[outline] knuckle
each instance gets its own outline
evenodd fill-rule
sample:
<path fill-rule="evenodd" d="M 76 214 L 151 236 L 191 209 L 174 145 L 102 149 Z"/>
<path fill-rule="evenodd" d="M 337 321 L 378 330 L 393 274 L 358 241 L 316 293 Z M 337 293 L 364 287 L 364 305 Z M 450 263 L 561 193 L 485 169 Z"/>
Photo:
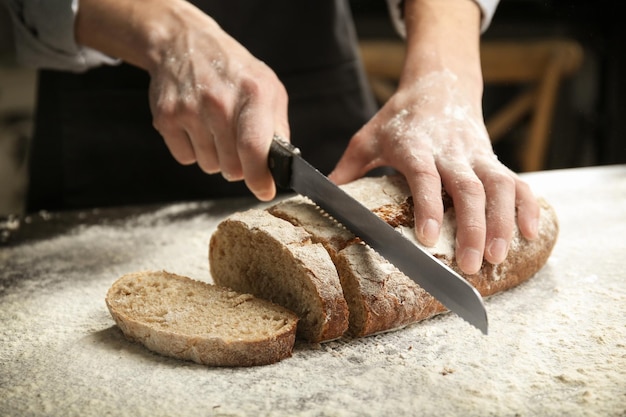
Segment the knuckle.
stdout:
<path fill-rule="evenodd" d="M 250 74 L 241 80 L 240 88 L 244 97 L 257 97 L 272 94 L 279 94 L 286 95 L 287 91 L 274 72 L 268 69 L 269 70 L 258 70 L 250 72 Z"/>
<path fill-rule="evenodd" d="M 178 102 L 175 111 L 174 109 L 174 114 L 179 117 L 184 116 L 196 116 L 200 113 L 199 110 L 199 104 L 197 100 L 190 98 L 184 98 Z"/>
<path fill-rule="evenodd" d="M 465 225 L 460 225 L 456 237 L 456 246 L 459 247 L 480 247 L 484 244 L 486 235 L 486 229 L 475 224 L 469 224 Z"/>
<path fill-rule="evenodd" d="M 421 164 L 420 168 L 416 168 L 411 171 L 410 174 L 413 178 L 418 178 L 422 181 L 441 183 L 440 175 L 434 167 L 430 169 L 422 165 Z"/>
<path fill-rule="evenodd" d="M 195 103 L 195 107 L 194 111 L 198 114 L 200 113 L 200 107 L 207 109 L 207 113 L 211 114 L 213 118 L 218 119 L 223 118 L 227 118 L 230 112 L 231 104 L 229 96 L 225 95 L 218 96 L 204 91 L 199 99 L 199 103 Z"/>
<path fill-rule="evenodd" d="M 474 197 L 484 197 L 485 191 L 483 183 L 476 177 L 468 175 L 462 175 L 454 181 L 454 186 L 459 194 Z"/>
<path fill-rule="evenodd" d="M 484 235 L 486 232 L 486 227 L 485 222 L 481 221 L 477 219 L 471 219 L 462 225 L 463 230 L 469 235 L 477 236 L 478 235 Z"/>
<path fill-rule="evenodd" d="M 527 196 L 532 196 L 533 194 L 531 187 L 525 182 L 518 179 L 518 180 L 515 181 L 516 192 L 518 195 Z"/>
<path fill-rule="evenodd" d="M 264 141 L 259 134 L 248 134 L 250 133 L 238 136 L 237 144 L 238 152 L 243 153 L 254 154 L 261 153 Z"/>
<path fill-rule="evenodd" d="M 169 101 L 160 101 L 156 106 L 153 111 L 153 126 L 159 131 L 163 130 L 167 130 L 168 125 L 170 125 L 172 121 L 176 119 L 176 107 Z"/>
<path fill-rule="evenodd" d="M 489 234 L 495 237 L 511 238 L 514 228 L 514 220 L 512 216 L 496 216 L 492 215 L 487 218 L 488 227 L 487 227 Z"/>
<path fill-rule="evenodd" d="M 263 155 L 265 145 L 269 139 L 268 137 L 262 137 L 260 132 L 247 128 L 243 128 L 236 137 L 236 145 L 237 151 L 240 155 L 244 155 L 254 157 Z"/>
<path fill-rule="evenodd" d="M 241 86 L 242 91 L 245 96 L 250 97 L 255 97 L 261 95 L 265 90 L 267 84 L 260 82 L 259 78 L 250 77 L 242 81 Z"/>
<path fill-rule="evenodd" d="M 197 118 L 199 113 L 197 106 L 190 103 L 182 102 L 175 103 L 169 103 L 157 106 L 153 113 L 153 125 L 158 131 L 162 133 L 170 131 L 178 126 L 184 126 L 194 122 Z"/>
<path fill-rule="evenodd" d="M 488 180 L 490 183 L 495 185 L 498 187 L 505 187 L 508 189 L 514 190 L 516 186 L 516 181 L 512 176 L 507 173 L 503 172 L 496 172 L 491 174 Z"/>

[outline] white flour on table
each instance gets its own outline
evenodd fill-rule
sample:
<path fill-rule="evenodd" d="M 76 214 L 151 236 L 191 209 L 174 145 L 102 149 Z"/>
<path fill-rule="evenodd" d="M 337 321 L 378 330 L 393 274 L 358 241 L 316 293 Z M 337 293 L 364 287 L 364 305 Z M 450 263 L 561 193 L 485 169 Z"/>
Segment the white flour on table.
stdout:
<path fill-rule="evenodd" d="M 4 416 L 159 416 L 184 415 L 235 416 L 377 416 L 384 415 L 533 416 L 624 416 L 626 409 L 626 285 L 624 262 L 626 229 L 621 212 L 610 213 L 590 196 L 584 214 L 570 206 L 570 200 L 555 192 L 545 197 L 554 204 L 561 221 L 561 236 L 547 265 L 531 281 L 486 301 L 491 331 L 486 337 L 453 314 L 443 315 L 392 333 L 355 340 L 344 339 L 320 345 L 297 344 L 292 357 L 274 365 L 243 369 L 213 368 L 162 357 L 124 339 L 105 308 L 104 297 L 111 284 L 124 273 L 157 268 L 211 282 L 207 254 L 210 235 L 227 212 L 200 210 L 193 204 L 178 205 L 124 221 L 82 226 L 48 239 L 0 249 L 0 340 L 0 414 Z M 604 234 L 593 233 L 593 227 L 611 225 Z M 618 209 L 626 210 L 624 201 Z"/>

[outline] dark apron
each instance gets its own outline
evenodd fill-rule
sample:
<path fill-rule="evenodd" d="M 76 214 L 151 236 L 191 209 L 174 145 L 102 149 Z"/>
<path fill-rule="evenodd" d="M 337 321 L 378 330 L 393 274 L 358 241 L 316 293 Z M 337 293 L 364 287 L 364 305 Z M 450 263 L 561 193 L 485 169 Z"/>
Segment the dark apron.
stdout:
<path fill-rule="evenodd" d="M 147 94 L 149 78 L 146 72 L 127 65 L 100 67 L 81 74 L 40 71 L 36 125 L 31 152 L 30 177 L 27 211 L 75 209 L 103 206 L 155 203 L 251 195 L 242 182 L 228 183 L 219 175 L 206 175 L 197 165 L 182 166 L 173 159 L 160 135 L 153 129 Z M 289 95 L 289 115 L 292 141 L 301 149 L 304 156 L 323 172 L 328 173 L 334 166 L 352 136 L 373 114 L 376 108 L 357 57 L 355 34 L 347 0 L 321 0 L 310 2 L 287 0 L 216 0 L 195 2 L 219 23 L 223 28 L 275 71 L 286 87 Z"/>

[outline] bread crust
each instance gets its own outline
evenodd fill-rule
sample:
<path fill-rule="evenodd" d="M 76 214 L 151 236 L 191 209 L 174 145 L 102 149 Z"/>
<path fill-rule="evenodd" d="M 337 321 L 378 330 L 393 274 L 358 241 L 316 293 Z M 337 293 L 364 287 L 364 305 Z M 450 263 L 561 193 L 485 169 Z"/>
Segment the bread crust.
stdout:
<path fill-rule="evenodd" d="M 342 337 L 348 326 L 348 309 L 336 269 L 329 255 L 322 245 L 311 241 L 310 236 L 306 231 L 272 215 L 264 210 L 251 209 L 247 211 L 234 214 L 219 224 L 210 241 L 209 250 L 209 261 L 211 274 L 215 283 L 239 291 L 248 292 L 282 305 L 297 313 L 300 319 L 297 333 L 299 337 L 311 342 L 324 342 Z"/>
<path fill-rule="evenodd" d="M 324 245 L 331 257 L 337 269 L 350 314 L 348 333 L 355 338 L 402 327 L 434 313 L 433 298 L 424 290 L 392 266 L 378 254 L 360 242 L 351 232 L 340 226 L 331 218 L 322 214 L 317 206 L 308 199 L 298 196 L 267 208 L 270 213 L 306 230 L 314 241 Z M 378 185 L 369 178 L 365 188 L 370 189 Z M 381 199 L 387 205 L 397 204 L 396 199 Z M 366 206 L 375 207 L 374 201 L 368 201 Z M 383 194 L 388 197 L 394 196 L 387 191 Z M 372 195 L 366 192 L 362 195 Z M 436 302 L 435 307 L 441 305 Z"/>
<path fill-rule="evenodd" d="M 447 264 L 457 272 L 463 276 L 485 297 L 493 295 L 516 286 L 529 279 L 539 271 L 546 263 L 549 258 L 556 243 L 559 231 L 558 219 L 553 207 L 543 198 L 537 198 L 541 212 L 538 228 L 539 238 L 532 240 L 525 239 L 516 227 L 508 255 L 502 263 L 494 265 L 484 261 L 481 268 L 477 274 L 469 275 L 462 272 L 458 266 L 455 258 L 450 259 L 440 256 L 443 262 Z"/>
<path fill-rule="evenodd" d="M 291 356 L 295 340 L 295 334 L 298 320 L 296 315 L 284 308 L 261 299 L 164 271 L 144 271 L 124 275 L 117 280 L 107 292 L 106 303 L 113 319 L 128 339 L 140 343 L 150 350 L 163 355 L 211 366 L 222 366 L 235 367 L 264 365 L 274 363 Z M 250 332 L 250 328 L 260 329 L 260 321 L 271 327 L 260 334 Z M 220 317 L 211 317 L 211 313 L 229 315 L 221 318 L 227 323 L 220 323 Z M 226 331 L 219 331 L 220 325 L 229 326 Z M 234 319 L 240 326 L 230 327 Z M 224 308 L 218 311 L 217 304 Z"/>

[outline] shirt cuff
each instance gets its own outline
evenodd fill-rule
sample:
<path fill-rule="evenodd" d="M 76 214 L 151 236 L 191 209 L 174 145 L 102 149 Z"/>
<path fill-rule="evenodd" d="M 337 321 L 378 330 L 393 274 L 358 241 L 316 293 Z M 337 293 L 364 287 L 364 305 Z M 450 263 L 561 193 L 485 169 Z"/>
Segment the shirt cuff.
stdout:
<path fill-rule="evenodd" d="M 105 64 L 111 65 L 118 64 L 120 61 L 92 49 L 77 44 L 74 37 L 74 23 L 78 6 L 78 0 L 7 0 L 8 10 L 13 22 L 15 38 L 17 59 L 22 65 L 38 68 L 43 68 L 81 72 L 93 67 Z"/>
<path fill-rule="evenodd" d="M 400 36 L 404 38 L 406 37 L 406 30 L 403 13 L 404 5 L 404 0 L 387 0 L 388 7 L 391 19 L 395 29 Z M 481 34 L 486 31 L 490 24 L 499 2 L 499 0 L 472 0 L 481 8 Z"/>

